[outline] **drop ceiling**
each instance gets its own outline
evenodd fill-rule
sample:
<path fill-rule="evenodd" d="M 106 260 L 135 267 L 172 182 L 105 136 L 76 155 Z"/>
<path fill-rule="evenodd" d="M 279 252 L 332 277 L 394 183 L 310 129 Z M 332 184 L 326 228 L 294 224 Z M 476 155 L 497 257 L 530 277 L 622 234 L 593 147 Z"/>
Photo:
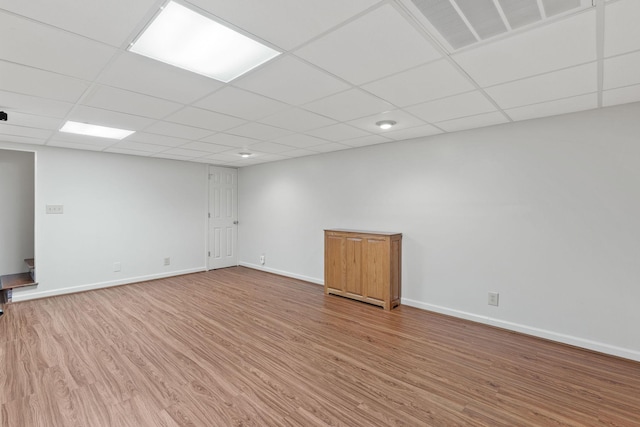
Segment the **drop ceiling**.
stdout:
<path fill-rule="evenodd" d="M 237 167 L 523 120 L 640 101 L 640 0 L 453 0 L 283 0 L 266 2 L 259 0 L 180 0 L 181 4 L 225 24 L 278 51 L 282 54 L 227 84 L 131 53 L 126 49 L 167 1 L 151 0 L 113 0 L 106 2 L 79 0 L 0 0 L 0 110 L 7 112 L 10 120 L 0 123 L 0 141 L 174 159 Z M 134 134 L 121 141 L 62 133 L 58 131 L 67 120 L 134 130 Z M 398 124 L 385 132 L 374 125 L 381 120 L 394 120 Z M 253 152 L 250 158 L 240 158 L 239 152 Z"/>

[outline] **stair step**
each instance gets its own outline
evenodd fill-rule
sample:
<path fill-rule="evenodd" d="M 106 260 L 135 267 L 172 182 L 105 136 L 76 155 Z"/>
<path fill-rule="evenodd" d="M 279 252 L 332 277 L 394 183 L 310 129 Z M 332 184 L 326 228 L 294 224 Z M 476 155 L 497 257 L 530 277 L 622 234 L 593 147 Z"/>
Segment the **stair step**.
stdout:
<path fill-rule="evenodd" d="M 37 285 L 37 282 L 34 281 L 31 276 L 27 271 L 26 273 L 20 273 L 0 276 L 0 290 L 5 290 L 17 288 L 26 286 L 30 286 Z"/>

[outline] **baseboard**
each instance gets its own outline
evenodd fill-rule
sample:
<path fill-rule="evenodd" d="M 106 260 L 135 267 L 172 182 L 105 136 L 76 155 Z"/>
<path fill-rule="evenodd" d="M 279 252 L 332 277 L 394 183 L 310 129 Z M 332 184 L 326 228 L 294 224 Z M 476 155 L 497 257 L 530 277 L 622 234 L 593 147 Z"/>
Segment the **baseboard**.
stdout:
<path fill-rule="evenodd" d="M 240 262 L 239 265 L 245 267 L 258 270 L 275 274 L 283 276 L 297 279 L 309 282 L 320 285 L 324 286 L 324 280 L 307 276 L 301 275 L 267 267 L 262 265 L 243 262 Z"/>
<path fill-rule="evenodd" d="M 189 269 L 142 276 L 134 277 L 113 281 L 102 282 L 91 284 L 63 288 L 47 291 L 37 292 L 39 291 L 18 294 L 14 293 L 13 298 L 13 302 L 18 302 L 50 297 L 67 294 L 81 292 L 141 282 L 158 279 L 206 271 L 204 267 Z"/>
<path fill-rule="evenodd" d="M 402 298 L 400 302 L 404 305 L 468 320 L 525 334 L 569 345 L 640 362 L 640 352 L 607 344 L 568 335 L 524 325 L 466 312 L 426 303 L 406 298 Z"/>

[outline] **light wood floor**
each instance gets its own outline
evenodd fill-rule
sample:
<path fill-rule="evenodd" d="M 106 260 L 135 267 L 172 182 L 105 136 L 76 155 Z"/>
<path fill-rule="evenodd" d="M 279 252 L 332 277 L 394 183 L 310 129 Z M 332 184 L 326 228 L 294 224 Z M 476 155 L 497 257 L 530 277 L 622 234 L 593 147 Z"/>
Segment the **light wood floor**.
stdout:
<path fill-rule="evenodd" d="M 404 306 L 390 312 L 335 296 L 325 296 L 319 286 L 243 268 L 233 268 L 10 305 L 0 322 L 0 427 L 71 426 L 380 426 L 636 426 L 640 425 L 640 364 L 564 346 Z"/>

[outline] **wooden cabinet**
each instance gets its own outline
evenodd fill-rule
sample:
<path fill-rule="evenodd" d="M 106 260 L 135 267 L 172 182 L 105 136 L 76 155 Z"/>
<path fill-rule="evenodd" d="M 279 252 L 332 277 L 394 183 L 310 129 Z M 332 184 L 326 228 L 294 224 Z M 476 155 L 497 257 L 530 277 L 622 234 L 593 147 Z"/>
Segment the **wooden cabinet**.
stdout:
<path fill-rule="evenodd" d="M 388 311 L 400 304 L 401 290 L 401 250 L 402 234 L 348 230 L 332 229 L 325 231 L 325 294 L 334 294 L 381 306 Z"/>

